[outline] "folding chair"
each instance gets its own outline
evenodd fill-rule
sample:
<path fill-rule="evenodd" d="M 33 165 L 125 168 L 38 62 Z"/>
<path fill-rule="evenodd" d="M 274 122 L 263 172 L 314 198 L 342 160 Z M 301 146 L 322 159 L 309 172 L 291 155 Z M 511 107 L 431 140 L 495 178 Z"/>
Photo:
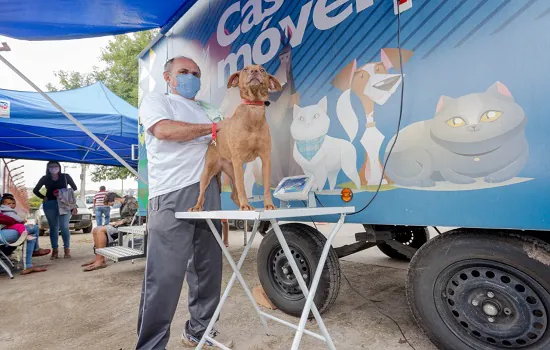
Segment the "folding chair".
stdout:
<path fill-rule="evenodd" d="M 26 253 L 27 237 L 28 236 L 27 232 L 23 232 L 18 239 L 18 240 L 13 243 L 9 243 L 3 240 L 3 239 L 0 235 L 0 247 L 17 247 L 22 246 L 22 257 L 24 268 L 26 268 L 25 257 Z M 1 249 L 0 252 L 0 265 L 12 280 L 14 277 L 11 268 L 14 268 L 15 266 L 9 257 L 5 255 Z"/>

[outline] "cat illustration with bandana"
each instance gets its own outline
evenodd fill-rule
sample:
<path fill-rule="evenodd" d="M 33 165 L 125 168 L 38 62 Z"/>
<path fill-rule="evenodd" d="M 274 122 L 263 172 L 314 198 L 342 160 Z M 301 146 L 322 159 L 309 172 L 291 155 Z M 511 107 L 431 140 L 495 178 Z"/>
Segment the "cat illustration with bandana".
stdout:
<path fill-rule="evenodd" d="M 529 157 L 529 150 L 525 132 L 526 119 L 524 111 L 515 101 L 507 87 L 500 82 L 496 82 L 484 92 L 471 94 L 455 98 L 441 96 L 433 119 L 414 123 L 401 130 L 387 163 L 386 173 L 398 185 L 407 186 L 430 187 L 435 186 L 437 181 L 445 180 L 455 184 L 470 184 L 476 182 L 476 178 L 483 178 L 485 183 L 498 183 L 513 179 L 524 167 Z M 388 158 L 389 150 L 396 136 L 388 144 L 385 158 Z"/>
<path fill-rule="evenodd" d="M 327 99 L 325 96 L 318 104 L 305 107 L 294 105 L 293 114 L 293 121 L 291 125 L 291 135 L 295 141 L 293 153 L 294 158 L 301 167 L 306 175 L 314 177 L 314 183 L 313 190 L 319 191 L 324 189 L 327 179 L 331 190 L 335 189 L 338 175 L 342 169 L 355 186 L 360 189 L 360 180 L 356 165 L 356 151 L 351 142 L 333 137 L 327 135 L 330 125 L 330 119 L 327 113 Z M 352 136 L 348 134 L 351 140 Z"/>

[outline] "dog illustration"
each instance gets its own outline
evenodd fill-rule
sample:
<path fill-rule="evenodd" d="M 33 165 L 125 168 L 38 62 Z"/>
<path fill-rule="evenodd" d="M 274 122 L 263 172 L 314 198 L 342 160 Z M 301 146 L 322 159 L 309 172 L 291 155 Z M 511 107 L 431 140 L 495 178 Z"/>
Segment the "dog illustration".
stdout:
<path fill-rule="evenodd" d="M 264 208 L 268 210 L 275 209 L 271 196 L 271 189 L 269 185 L 271 172 L 271 139 L 269 127 L 265 117 L 266 109 L 265 103 L 268 99 L 269 91 L 281 91 L 281 86 L 275 77 L 268 74 L 262 66 L 256 65 L 249 65 L 242 70 L 231 75 L 228 82 L 228 89 L 232 87 L 239 87 L 241 99 L 241 103 L 227 122 L 224 128 L 217 133 L 215 141 L 209 145 L 206 155 L 205 166 L 200 181 L 200 192 L 195 206 L 189 211 L 202 211 L 204 202 L 204 194 L 209 183 L 214 176 L 218 176 L 219 183 L 222 169 L 231 179 L 233 184 L 233 189 L 231 197 L 241 210 L 253 210 L 248 201 L 244 185 L 244 164 L 252 161 L 259 157 L 262 161 L 262 173 L 264 181 Z"/>
<path fill-rule="evenodd" d="M 374 117 L 374 104 L 383 105 L 396 92 L 402 80 L 400 74 L 391 74 L 387 72 L 393 68 L 397 71 L 401 70 L 399 54 L 399 49 L 391 48 L 383 48 L 381 52 L 381 62 L 370 62 L 359 68 L 355 59 L 345 67 L 341 71 L 332 81 L 332 85 L 343 91 L 337 103 L 337 113 L 341 123 L 348 134 L 353 136 L 358 130 L 358 120 L 351 103 L 351 93 L 355 94 L 360 100 L 366 113 L 366 129 L 360 141 L 366 151 L 366 156 L 360 172 L 361 185 L 378 185 L 382 178 L 382 165 L 380 161 L 380 149 L 385 136 L 377 129 Z M 403 65 L 414 55 L 412 51 L 401 49 Z M 388 184 L 390 180 L 386 177 L 382 180 L 382 184 Z"/>

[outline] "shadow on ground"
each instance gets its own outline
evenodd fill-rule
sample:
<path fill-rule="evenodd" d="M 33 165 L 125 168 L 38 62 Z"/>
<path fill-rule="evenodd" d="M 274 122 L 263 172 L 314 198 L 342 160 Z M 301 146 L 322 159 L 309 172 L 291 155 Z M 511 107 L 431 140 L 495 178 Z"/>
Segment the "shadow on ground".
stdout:
<path fill-rule="evenodd" d="M 52 263 L 48 272 L 9 280 L 5 274 L 0 276 L 0 349 L 121 349 L 128 350 L 134 348 L 136 340 L 137 313 L 145 262 L 109 264 L 109 268 L 89 273 L 81 272 L 80 265 L 92 256 L 90 235 L 78 235 L 73 237 L 73 260 L 60 259 Z M 343 279 L 339 299 L 323 317 L 338 349 L 378 349 L 391 350 L 410 349 L 395 324 L 377 311 L 372 304 L 356 294 Z M 342 261 L 342 271 L 360 292 L 369 298 L 399 323 L 411 343 L 419 350 L 430 350 L 435 349 L 414 323 L 406 303 L 404 285 L 406 270 Z M 290 329 L 270 322 L 272 336 L 265 336 L 254 311 L 240 285 L 236 284 L 224 308 L 221 320 L 221 330 L 229 334 L 235 342 L 235 349 L 268 350 L 289 349 L 292 343 L 293 333 Z M 172 335 L 168 349 L 180 349 L 179 336 L 187 315 L 187 288 L 184 287 L 172 327 Z M 251 250 L 242 274 L 251 288 L 259 284 L 256 272 L 256 250 Z M 301 349 L 325 349 L 322 342 L 304 335 Z M 229 264 L 224 264 L 224 287 L 231 276 Z M 297 319 L 276 311 L 275 315 L 297 324 Z M 230 250 L 235 257 L 239 255 L 242 249 L 235 247 Z M 46 257 L 35 261 L 40 264 L 51 263 Z M 316 331 L 316 325 L 310 322 L 308 328 Z"/>

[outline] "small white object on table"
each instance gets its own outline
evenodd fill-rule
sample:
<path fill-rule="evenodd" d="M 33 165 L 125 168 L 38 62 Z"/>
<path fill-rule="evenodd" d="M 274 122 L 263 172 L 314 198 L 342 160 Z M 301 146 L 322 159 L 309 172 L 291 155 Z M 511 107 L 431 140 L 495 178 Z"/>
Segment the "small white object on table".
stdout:
<path fill-rule="evenodd" d="M 232 211 L 175 212 L 176 219 L 202 219 L 206 220 L 214 236 L 233 270 L 232 276 L 223 294 L 216 310 L 197 348 L 202 349 L 207 339 L 222 349 L 229 349 L 208 336 L 220 314 L 224 303 L 236 279 L 238 279 L 259 316 L 268 336 L 269 330 L 266 318 L 276 321 L 296 330 L 295 336 L 291 350 L 297 350 L 299 346 L 304 333 L 326 342 L 329 349 L 335 350 L 335 346 L 313 301 L 332 242 L 344 222 L 346 214 L 355 212 L 355 207 L 323 207 L 319 208 L 299 208 L 270 210 L 240 211 L 236 210 Z M 326 216 L 324 215 L 340 215 L 339 219 L 326 241 L 309 291 L 301 274 L 294 274 L 306 299 L 299 324 L 295 325 L 264 312 L 260 310 L 252 294 L 240 272 L 242 266 L 256 234 L 261 221 L 269 221 L 286 256 L 291 257 L 290 249 L 276 220 L 304 217 Z M 252 233 L 237 264 L 233 260 L 220 235 L 212 221 L 218 219 L 241 220 L 254 220 L 254 225 Z M 310 312 L 312 312 L 319 326 L 322 335 L 304 329 Z M 293 271 L 300 271 L 294 259 L 287 259 Z"/>

